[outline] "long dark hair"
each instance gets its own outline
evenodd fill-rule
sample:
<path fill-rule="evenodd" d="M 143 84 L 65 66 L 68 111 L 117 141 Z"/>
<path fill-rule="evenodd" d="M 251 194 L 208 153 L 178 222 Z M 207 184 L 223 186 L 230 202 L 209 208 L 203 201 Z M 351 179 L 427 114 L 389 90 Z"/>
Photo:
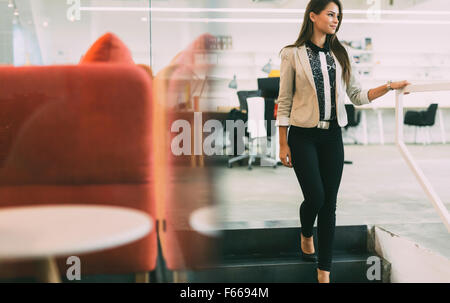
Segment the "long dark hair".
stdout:
<path fill-rule="evenodd" d="M 301 46 L 312 37 L 313 33 L 314 25 L 310 18 L 310 13 L 313 12 L 316 14 L 320 14 L 326 7 L 329 3 L 334 2 L 338 6 L 339 10 L 339 15 L 338 17 L 339 23 L 334 34 L 327 34 L 326 38 L 330 49 L 335 55 L 342 67 L 342 78 L 348 86 L 350 80 L 351 70 L 351 66 L 348 54 L 346 50 L 343 46 L 339 41 L 336 35 L 341 25 L 343 16 L 342 11 L 342 5 L 340 0 L 311 0 L 308 4 L 305 11 L 304 18 L 300 33 L 295 43 L 284 47 L 283 49 L 289 47 L 299 47 Z"/>

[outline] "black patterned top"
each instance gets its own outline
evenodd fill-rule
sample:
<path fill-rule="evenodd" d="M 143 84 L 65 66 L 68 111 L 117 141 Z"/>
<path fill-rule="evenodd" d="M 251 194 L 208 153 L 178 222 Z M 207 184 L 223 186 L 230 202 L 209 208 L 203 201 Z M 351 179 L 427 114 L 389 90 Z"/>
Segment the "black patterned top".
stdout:
<path fill-rule="evenodd" d="M 335 97 L 336 91 L 336 66 L 335 61 L 330 51 L 328 43 L 328 40 L 322 49 L 308 40 L 306 43 L 306 47 L 315 83 L 320 111 L 320 121 L 327 121 L 336 120 L 336 106 Z"/>

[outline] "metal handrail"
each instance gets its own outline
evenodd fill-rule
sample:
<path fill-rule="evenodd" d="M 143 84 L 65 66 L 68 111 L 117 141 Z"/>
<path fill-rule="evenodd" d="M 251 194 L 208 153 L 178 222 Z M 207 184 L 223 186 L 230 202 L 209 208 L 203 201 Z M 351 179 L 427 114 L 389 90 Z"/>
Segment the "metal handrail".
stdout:
<path fill-rule="evenodd" d="M 425 84 L 417 85 L 410 85 L 400 90 L 396 90 L 396 143 L 403 157 L 415 175 L 423 189 L 445 225 L 450 234 L 450 215 L 447 209 L 420 168 L 415 161 L 404 143 L 403 134 L 403 98 L 405 93 L 440 91 L 450 91 L 450 82 L 444 83 Z"/>

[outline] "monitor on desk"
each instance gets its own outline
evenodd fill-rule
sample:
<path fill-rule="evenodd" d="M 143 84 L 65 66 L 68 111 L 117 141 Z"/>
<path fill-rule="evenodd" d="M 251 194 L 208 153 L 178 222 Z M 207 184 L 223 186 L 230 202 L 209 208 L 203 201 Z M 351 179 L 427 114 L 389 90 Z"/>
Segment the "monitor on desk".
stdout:
<path fill-rule="evenodd" d="M 280 82 L 280 77 L 275 77 L 271 78 L 259 78 L 258 81 L 258 90 L 260 90 L 263 98 L 276 99 L 278 98 Z"/>
<path fill-rule="evenodd" d="M 275 125 L 274 114 L 274 109 L 275 105 L 274 101 L 278 98 L 280 82 L 280 77 L 275 77 L 271 78 L 258 78 L 258 89 L 261 93 L 261 95 L 265 101 L 265 119 L 268 123 L 267 132 L 267 136 L 270 137 L 272 132 L 272 127 L 273 129 Z"/>

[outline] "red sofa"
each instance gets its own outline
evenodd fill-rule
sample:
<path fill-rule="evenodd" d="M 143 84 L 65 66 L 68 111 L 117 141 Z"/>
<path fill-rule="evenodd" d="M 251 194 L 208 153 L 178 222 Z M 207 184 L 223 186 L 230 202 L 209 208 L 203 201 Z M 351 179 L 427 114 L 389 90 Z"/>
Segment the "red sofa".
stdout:
<path fill-rule="evenodd" d="M 129 207 L 145 211 L 155 218 L 153 162 L 151 133 L 152 97 L 152 82 L 144 70 L 134 65 L 117 63 L 97 63 L 72 66 L 25 67 L 0 67 L 0 207 L 45 204 L 97 204 Z M 80 256 L 83 275 L 96 274 L 116 274 L 150 272 L 155 268 L 157 253 L 157 234 L 155 228 L 147 237 L 130 244 L 117 248 Z M 0 277 L 20 277 L 34 275 L 29 262 L 0 263 Z M 67 266 L 65 257 L 57 260 L 63 277 Z"/>

